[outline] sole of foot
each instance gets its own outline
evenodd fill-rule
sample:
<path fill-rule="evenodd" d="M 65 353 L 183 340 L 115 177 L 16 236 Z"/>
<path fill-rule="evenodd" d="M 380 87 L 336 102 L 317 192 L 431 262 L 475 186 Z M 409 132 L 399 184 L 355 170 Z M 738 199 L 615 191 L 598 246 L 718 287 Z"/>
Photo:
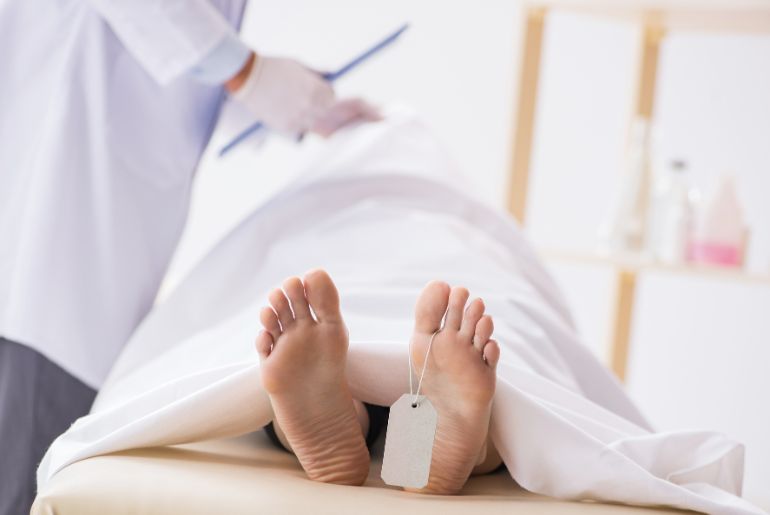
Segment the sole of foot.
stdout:
<path fill-rule="evenodd" d="M 485 308 L 482 299 L 475 299 L 468 304 L 469 291 L 461 287 L 451 287 L 446 283 L 435 281 L 425 287 L 417 302 L 415 312 L 415 326 L 411 348 L 414 371 L 420 373 L 427 357 L 427 366 L 421 390 L 437 409 L 438 422 L 433 449 L 429 483 L 420 493 L 454 494 L 460 491 L 476 465 L 484 462 L 492 399 L 495 391 L 496 369 L 500 353 L 498 343 L 491 339 L 493 328 L 492 317 L 484 314 Z M 440 328 L 432 343 L 428 352 L 431 336 Z"/>
<path fill-rule="evenodd" d="M 271 307 L 264 307 L 259 316 L 264 329 L 257 338 L 256 345 L 260 358 L 262 383 L 270 397 L 275 417 L 274 421 L 280 428 L 309 478 L 317 481 L 349 485 L 360 485 L 365 481 L 369 470 L 369 455 L 350 391 L 345 378 L 345 369 L 348 344 L 348 332 L 341 315 L 338 292 L 331 278 L 323 270 L 314 270 L 305 275 L 304 279 L 293 277 L 286 280 L 280 289 L 273 290 L 268 297 Z"/>

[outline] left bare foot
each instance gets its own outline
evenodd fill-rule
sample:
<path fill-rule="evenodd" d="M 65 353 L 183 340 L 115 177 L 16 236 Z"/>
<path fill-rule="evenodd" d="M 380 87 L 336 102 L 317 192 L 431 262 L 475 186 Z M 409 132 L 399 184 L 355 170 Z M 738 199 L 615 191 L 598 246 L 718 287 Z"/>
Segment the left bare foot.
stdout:
<path fill-rule="evenodd" d="M 369 471 L 370 457 L 345 376 L 348 334 L 340 312 L 338 292 L 330 277 L 322 269 L 307 273 L 303 281 L 296 277 L 285 280 L 282 289 L 273 290 L 269 297 L 272 308 L 264 308 L 260 316 L 265 330 L 259 334 L 256 344 L 261 362 L 262 382 L 271 399 L 276 422 L 309 477 L 314 480 L 336 484 L 359 485 L 365 481 Z"/>

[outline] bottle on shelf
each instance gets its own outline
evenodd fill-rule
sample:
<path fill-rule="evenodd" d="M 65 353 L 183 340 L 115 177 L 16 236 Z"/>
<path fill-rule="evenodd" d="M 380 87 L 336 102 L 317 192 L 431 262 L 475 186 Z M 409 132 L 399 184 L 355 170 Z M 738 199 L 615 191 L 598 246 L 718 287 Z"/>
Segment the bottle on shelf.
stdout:
<path fill-rule="evenodd" d="M 748 240 L 748 230 L 744 220 L 743 212 L 738 197 L 734 178 L 730 175 L 725 175 L 720 180 L 715 190 L 706 197 L 702 207 L 698 210 L 695 220 L 692 237 L 689 246 L 689 257 L 692 262 L 734 267 L 743 266 L 746 245 Z"/>
<path fill-rule="evenodd" d="M 658 176 L 652 195 L 648 214 L 646 247 L 647 253 L 655 260 L 678 265 L 687 261 L 688 245 L 692 229 L 693 217 L 693 198 L 696 192 L 689 186 L 686 176 L 687 165 L 685 161 L 676 159 L 669 162 L 667 168 Z"/>
<path fill-rule="evenodd" d="M 650 121 L 644 118 L 637 118 L 631 127 L 630 142 L 626 164 L 619 193 L 615 199 L 611 216 L 599 229 L 600 244 L 599 251 L 604 254 L 629 255 L 639 255 L 644 249 L 645 229 L 650 189 L 649 144 L 650 136 Z"/>

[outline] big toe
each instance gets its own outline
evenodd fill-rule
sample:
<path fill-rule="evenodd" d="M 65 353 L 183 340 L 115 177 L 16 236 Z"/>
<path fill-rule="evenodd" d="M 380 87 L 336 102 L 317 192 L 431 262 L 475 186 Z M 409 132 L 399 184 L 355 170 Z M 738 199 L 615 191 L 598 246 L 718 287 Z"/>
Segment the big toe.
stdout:
<path fill-rule="evenodd" d="M 447 310 L 450 291 L 450 287 L 447 283 L 440 281 L 432 281 L 424 288 L 417 301 L 415 311 L 415 328 L 417 332 L 428 333 L 432 333 L 440 329 L 442 320 Z"/>
<path fill-rule="evenodd" d="M 317 269 L 307 273 L 304 278 L 304 285 L 307 298 L 317 318 L 321 321 L 337 321 L 341 319 L 339 295 L 337 289 L 328 273 L 325 270 Z"/>

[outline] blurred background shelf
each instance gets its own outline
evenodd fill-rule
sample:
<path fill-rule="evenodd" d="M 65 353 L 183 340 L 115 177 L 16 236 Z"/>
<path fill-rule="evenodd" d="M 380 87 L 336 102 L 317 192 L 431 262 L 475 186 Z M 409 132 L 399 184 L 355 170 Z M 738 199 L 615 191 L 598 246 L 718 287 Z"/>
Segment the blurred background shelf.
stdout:
<path fill-rule="evenodd" d="M 518 67 L 517 88 L 514 104 L 512 142 L 508 178 L 508 210 L 525 226 L 531 166 L 544 35 L 549 13 L 556 11 L 570 11 L 619 20 L 637 25 L 640 29 L 637 47 L 634 87 L 628 121 L 641 120 L 650 125 L 653 119 L 661 42 L 671 33 L 685 31 L 759 33 L 770 33 L 770 2 L 763 0 L 561 0 L 525 0 Z M 638 274 L 645 271 L 690 274 L 727 280 L 736 280 L 770 284 L 767 276 L 708 266 L 682 265 L 678 266 L 655 263 L 632 257 L 618 257 L 545 250 L 544 256 L 552 259 L 611 266 L 615 272 L 609 342 L 609 365 L 620 381 L 625 381 L 628 364 L 629 348 L 636 296 L 635 292 Z"/>
<path fill-rule="evenodd" d="M 719 280 L 741 281 L 770 286 L 770 274 L 753 273 L 739 268 L 692 263 L 674 264 L 665 263 L 638 256 L 623 256 L 599 253 L 581 252 L 548 248 L 543 248 L 538 250 L 541 256 L 549 260 L 568 263 L 603 266 L 633 271 L 638 273 L 647 271 L 697 276 Z"/>

